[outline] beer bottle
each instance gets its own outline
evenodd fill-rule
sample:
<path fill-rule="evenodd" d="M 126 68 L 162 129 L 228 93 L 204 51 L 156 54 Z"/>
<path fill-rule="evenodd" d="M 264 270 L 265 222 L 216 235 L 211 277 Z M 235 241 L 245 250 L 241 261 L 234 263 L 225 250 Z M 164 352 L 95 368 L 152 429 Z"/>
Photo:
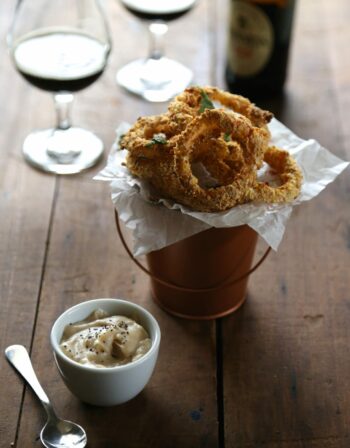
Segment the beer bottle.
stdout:
<path fill-rule="evenodd" d="M 226 80 L 230 91 L 253 99 L 271 97 L 281 92 L 286 78 L 287 67 L 295 0 L 230 0 L 230 16 L 227 55 Z"/>

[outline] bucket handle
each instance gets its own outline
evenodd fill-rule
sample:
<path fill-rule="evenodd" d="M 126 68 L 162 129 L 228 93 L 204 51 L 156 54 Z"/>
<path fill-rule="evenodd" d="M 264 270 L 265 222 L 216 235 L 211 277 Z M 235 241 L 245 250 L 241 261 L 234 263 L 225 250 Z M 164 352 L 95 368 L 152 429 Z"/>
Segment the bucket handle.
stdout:
<path fill-rule="evenodd" d="M 192 288 L 181 286 L 163 279 L 156 276 L 139 262 L 132 253 L 125 240 L 120 226 L 119 217 L 117 212 L 115 209 L 115 217 L 116 225 L 119 236 L 124 248 L 129 256 L 136 265 L 145 273 L 154 280 L 159 283 L 163 285 L 180 291 L 187 292 L 192 292 L 199 293 L 210 292 L 218 290 L 224 287 L 230 286 L 241 281 L 247 277 L 255 271 L 262 264 L 269 254 L 272 248 L 269 245 L 268 247 L 258 262 L 250 269 L 245 273 L 238 277 L 230 281 L 231 278 L 235 272 L 231 272 L 229 276 L 228 276 L 218 284 L 211 287 L 205 288 Z"/>

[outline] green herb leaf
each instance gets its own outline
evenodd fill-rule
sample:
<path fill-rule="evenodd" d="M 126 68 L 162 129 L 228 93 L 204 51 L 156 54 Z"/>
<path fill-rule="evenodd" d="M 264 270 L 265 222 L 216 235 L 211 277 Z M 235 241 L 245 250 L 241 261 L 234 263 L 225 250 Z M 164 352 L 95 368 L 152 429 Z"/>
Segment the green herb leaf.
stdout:
<path fill-rule="evenodd" d="M 210 99 L 207 94 L 204 90 L 201 90 L 201 95 L 200 108 L 199 112 L 202 113 L 207 109 L 215 109 L 215 107 L 211 100 Z"/>
<path fill-rule="evenodd" d="M 146 147 L 150 147 L 154 145 L 155 144 L 160 144 L 164 145 L 167 143 L 167 139 L 165 134 L 163 133 L 157 133 L 159 134 L 154 134 L 153 137 L 150 142 L 146 144 Z"/>
<path fill-rule="evenodd" d="M 225 142 L 230 142 L 231 140 L 231 134 L 229 133 L 225 133 L 223 137 Z"/>
<path fill-rule="evenodd" d="M 120 135 L 118 140 L 117 145 L 120 148 L 118 149 L 123 149 L 122 141 L 125 135 L 125 133 Z"/>

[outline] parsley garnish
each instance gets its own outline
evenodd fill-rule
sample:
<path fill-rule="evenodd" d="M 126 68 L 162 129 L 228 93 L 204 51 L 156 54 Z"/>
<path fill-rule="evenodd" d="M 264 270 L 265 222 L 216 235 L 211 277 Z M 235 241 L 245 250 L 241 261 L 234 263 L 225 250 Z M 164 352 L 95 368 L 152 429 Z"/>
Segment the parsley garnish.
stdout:
<path fill-rule="evenodd" d="M 201 96 L 200 107 L 199 112 L 202 113 L 207 109 L 215 109 L 215 107 L 205 91 L 201 89 Z"/>
<path fill-rule="evenodd" d="M 230 142 L 231 140 L 231 134 L 229 133 L 225 133 L 223 137 L 225 142 Z"/>
<path fill-rule="evenodd" d="M 153 137 L 150 142 L 146 144 L 146 147 L 148 147 L 152 146 L 156 144 L 161 144 L 163 145 L 167 143 L 167 139 L 165 134 L 163 133 L 157 133 L 159 134 L 154 134 Z"/>
<path fill-rule="evenodd" d="M 123 145 L 123 143 L 122 145 L 123 141 L 124 136 L 125 138 L 125 133 L 124 133 L 119 136 L 118 143 L 117 143 L 120 148 L 121 150 Z"/>

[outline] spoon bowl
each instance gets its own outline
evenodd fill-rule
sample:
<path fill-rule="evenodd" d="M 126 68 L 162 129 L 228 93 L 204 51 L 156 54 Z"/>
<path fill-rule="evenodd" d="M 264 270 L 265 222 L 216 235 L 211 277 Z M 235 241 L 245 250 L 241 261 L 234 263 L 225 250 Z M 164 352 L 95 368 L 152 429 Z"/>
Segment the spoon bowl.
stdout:
<path fill-rule="evenodd" d="M 83 428 L 78 424 L 65 420 L 61 419 L 56 415 L 49 399 L 40 384 L 37 378 L 27 351 L 25 347 L 20 345 L 13 345 L 6 348 L 5 353 L 7 359 L 12 366 L 18 371 L 31 387 L 41 402 L 47 413 L 48 419 L 40 434 L 40 438 L 43 445 L 47 448 L 84 448 L 87 443 L 87 437 Z"/>
<path fill-rule="evenodd" d="M 87 440 L 86 434 L 83 428 L 79 425 L 69 421 L 60 419 L 57 419 L 57 421 L 53 421 L 49 420 L 48 421 L 43 428 L 40 434 L 40 438 L 43 444 L 47 448 L 59 448 L 66 447 L 83 448 L 86 446 Z"/>

